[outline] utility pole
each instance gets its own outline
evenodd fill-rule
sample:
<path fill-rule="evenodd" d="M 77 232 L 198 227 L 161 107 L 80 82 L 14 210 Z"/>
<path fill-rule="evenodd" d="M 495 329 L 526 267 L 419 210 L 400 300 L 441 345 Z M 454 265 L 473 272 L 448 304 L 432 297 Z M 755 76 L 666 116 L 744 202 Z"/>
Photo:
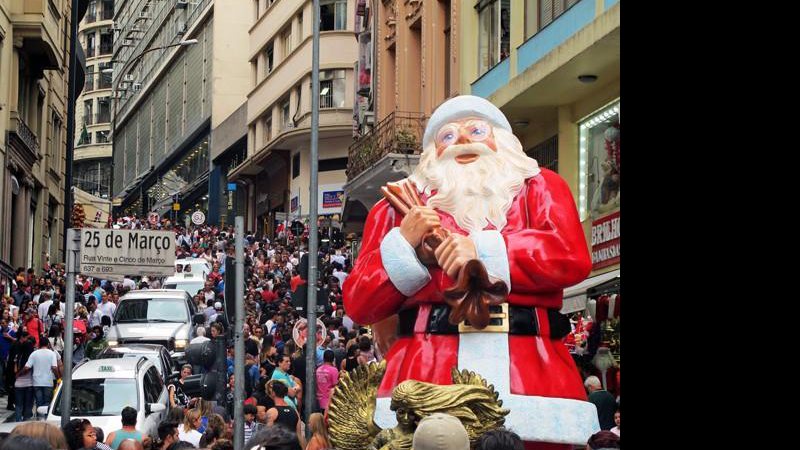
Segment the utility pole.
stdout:
<path fill-rule="evenodd" d="M 65 194 L 64 204 L 63 237 L 64 260 L 67 260 L 68 233 L 73 206 L 73 196 L 72 192 L 73 174 L 75 121 L 75 113 L 77 97 L 77 80 L 78 60 L 76 52 L 79 17 L 79 0 L 71 0 L 70 39 L 69 49 L 68 78 L 67 123 L 66 165 L 64 190 Z"/>
<path fill-rule="evenodd" d="M 234 384 L 234 449 L 244 449 L 244 419 L 243 412 L 245 377 L 245 366 L 244 361 L 245 349 L 243 331 L 245 310 L 244 302 L 244 216 L 235 216 L 235 254 L 236 258 L 235 267 L 236 282 L 235 291 L 235 333 Z"/>
<path fill-rule="evenodd" d="M 312 105 L 311 124 L 310 165 L 309 246 L 308 300 L 307 304 L 308 338 L 306 344 L 306 373 L 305 402 L 305 420 L 308 425 L 316 397 L 316 381 L 315 377 L 316 359 L 316 335 L 317 325 L 316 321 L 318 254 L 318 142 L 320 88 L 319 82 L 320 10 L 319 0 L 313 0 L 312 27 L 313 31 L 312 46 L 312 88 L 311 101 Z M 306 427 L 306 434 L 310 437 L 310 427 Z"/>
<path fill-rule="evenodd" d="M 73 334 L 73 314 L 65 314 L 63 367 L 61 405 L 61 424 L 63 428 L 71 419 L 72 394 L 72 374 L 74 341 Z M 79 263 L 78 255 L 80 251 L 80 230 L 68 228 L 65 237 L 67 248 L 65 255 L 66 269 L 66 278 L 65 307 L 66 311 L 74 311 L 75 291 L 76 285 L 75 281 Z"/>

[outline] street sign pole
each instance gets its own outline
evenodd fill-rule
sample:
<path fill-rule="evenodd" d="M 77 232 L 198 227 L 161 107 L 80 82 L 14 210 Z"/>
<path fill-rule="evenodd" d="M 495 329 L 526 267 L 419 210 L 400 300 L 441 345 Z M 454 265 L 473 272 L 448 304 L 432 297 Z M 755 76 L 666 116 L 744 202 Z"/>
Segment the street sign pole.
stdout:
<path fill-rule="evenodd" d="M 67 232 L 66 274 L 65 329 L 63 364 L 64 370 L 62 377 L 61 418 L 61 423 L 62 427 L 66 426 L 70 420 L 71 407 L 73 352 L 74 343 L 73 330 L 74 306 L 76 282 L 76 270 L 78 266 L 80 247 L 80 229 L 69 228 Z"/>
<path fill-rule="evenodd" d="M 235 330 L 234 389 L 234 449 L 244 449 L 244 419 L 243 415 L 245 376 L 244 358 L 245 350 L 243 331 L 245 310 L 244 302 L 244 216 L 235 216 L 235 254 L 236 258 L 235 267 L 236 282 L 235 291 Z"/>

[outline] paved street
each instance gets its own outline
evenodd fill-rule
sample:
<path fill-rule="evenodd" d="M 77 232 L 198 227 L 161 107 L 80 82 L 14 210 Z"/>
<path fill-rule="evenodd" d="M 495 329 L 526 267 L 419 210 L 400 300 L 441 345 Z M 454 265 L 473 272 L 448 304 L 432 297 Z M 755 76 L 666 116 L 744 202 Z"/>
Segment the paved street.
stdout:
<path fill-rule="evenodd" d="M 8 396 L 0 397 L 0 423 L 4 423 L 4 422 L 13 420 L 13 412 L 6 409 Z"/>

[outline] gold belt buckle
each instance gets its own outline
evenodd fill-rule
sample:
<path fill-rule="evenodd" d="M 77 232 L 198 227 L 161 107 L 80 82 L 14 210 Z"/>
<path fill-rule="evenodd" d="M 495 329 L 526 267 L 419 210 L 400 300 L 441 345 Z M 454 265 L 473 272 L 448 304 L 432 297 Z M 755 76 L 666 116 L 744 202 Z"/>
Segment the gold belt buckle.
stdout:
<path fill-rule="evenodd" d="M 505 333 L 509 333 L 509 319 L 510 321 L 508 303 L 505 302 L 499 305 L 501 308 L 501 312 L 494 312 L 490 312 L 490 324 L 483 329 L 477 329 L 468 324 L 464 321 L 460 322 L 458 326 L 459 333 L 471 333 L 484 332 Z M 500 319 L 502 323 L 498 325 L 491 325 L 491 319 Z M 489 310 L 491 311 L 491 305 Z"/>

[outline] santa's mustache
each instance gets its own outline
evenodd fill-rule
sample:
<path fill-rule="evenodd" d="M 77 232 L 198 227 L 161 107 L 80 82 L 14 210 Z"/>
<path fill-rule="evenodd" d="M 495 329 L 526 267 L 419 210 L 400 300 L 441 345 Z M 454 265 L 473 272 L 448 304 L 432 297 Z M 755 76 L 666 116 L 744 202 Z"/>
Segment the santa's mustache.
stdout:
<path fill-rule="evenodd" d="M 452 145 L 444 149 L 437 159 L 442 160 L 453 159 L 459 155 L 474 154 L 480 156 L 489 156 L 494 155 L 497 153 L 483 143 L 477 142 L 478 143 L 460 144 Z"/>

